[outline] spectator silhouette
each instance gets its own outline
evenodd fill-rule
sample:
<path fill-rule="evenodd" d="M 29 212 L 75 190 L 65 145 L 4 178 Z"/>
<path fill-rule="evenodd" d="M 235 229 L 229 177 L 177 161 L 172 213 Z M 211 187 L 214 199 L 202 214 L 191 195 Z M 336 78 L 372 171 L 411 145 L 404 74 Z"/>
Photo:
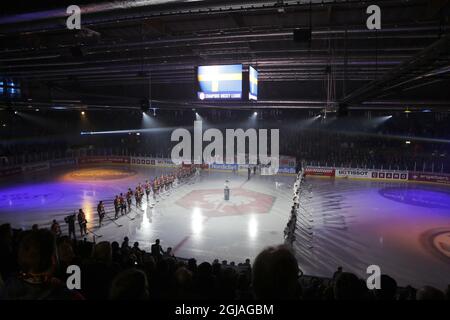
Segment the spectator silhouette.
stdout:
<path fill-rule="evenodd" d="M 93 251 L 92 258 L 85 263 L 82 268 L 82 287 L 83 293 L 88 299 L 97 300 L 102 300 L 107 299 L 110 284 L 118 270 L 115 270 L 112 265 L 112 252 L 110 242 L 103 241 L 94 246 Z"/>
<path fill-rule="evenodd" d="M 112 255 L 112 260 L 114 263 L 121 264 L 122 262 L 122 256 L 121 251 L 119 245 L 120 244 L 116 241 L 114 241 L 111 243 Z"/>
<path fill-rule="evenodd" d="M 131 252 L 135 257 L 136 261 L 140 264 L 142 264 L 142 259 L 143 251 L 139 248 L 139 244 L 138 242 L 134 242 L 133 247 L 131 250 Z"/>
<path fill-rule="evenodd" d="M 168 247 L 164 255 L 164 257 L 173 258 L 174 258 L 174 255 L 171 247 Z"/>
<path fill-rule="evenodd" d="M 424 286 L 417 291 L 416 295 L 416 299 L 419 300 L 445 300 L 445 296 L 443 292 L 442 291 L 431 286 Z"/>
<path fill-rule="evenodd" d="M 69 275 L 66 272 L 68 266 L 73 265 L 80 265 L 78 261 L 75 261 L 76 257 L 72 246 L 70 241 L 60 241 L 57 246 L 59 257 L 59 262 L 56 275 L 60 279 L 64 281 L 66 281 Z"/>
<path fill-rule="evenodd" d="M 220 289 L 218 292 L 218 298 L 227 300 L 231 300 L 235 299 L 238 281 L 238 275 L 234 268 L 226 268 L 225 269 L 219 276 L 219 282 L 218 284 Z"/>
<path fill-rule="evenodd" d="M 203 262 L 198 266 L 196 276 L 195 282 L 195 286 L 197 291 L 197 295 L 202 299 L 210 299 L 215 297 L 216 278 L 214 276 L 212 272 L 212 268 L 211 264 L 207 262 Z"/>
<path fill-rule="evenodd" d="M 154 258 L 157 260 L 161 259 L 161 258 L 164 253 L 164 252 L 160 244 L 160 240 L 158 239 L 157 238 L 155 242 L 151 247 L 151 252 Z"/>
<path fill-rule="evenodd" d="M 62 235 L 61 230 L 59 223 L 55 220 L 53 220 L 52 223 L 51 228 L 50 228 L 52 232 L 56 237 L 60 237 Z"/>
<path fill-rule="evenodd" d="M 189 299 L 193 298 L 193 275 L 191 271 L 184 267 L 179 267 L 176 271 L 174 275 L 175 287 L 174 299 Z"/>
<path fill-rule="evenodd" d="M 16 258 L 14 253 L 13 236 L 13 232 L 10 224 L 4 224 L 0 226 L 0 275 L 6 280 L 13 271 L 17 269 Z"/>
<path fill-rule="evenodd" d="M 124 237 L 124 239 L 121 245 L 121 248 L 122 250 L 130 248 L 129 247 L 129 239 L 128 237 Z"/>
<path fill-rule="evenodd" d="M 188 268 L 191 272 L 195 274 L 197 271 L 197 263 L 196 259 L 192 258 L 188 260 Z"/>
<path fill-rule="evenodd" d="M 336 281 L 337 278 L 341 273 L 342 275 L 343 269 L 340 265 L 334 273 L 333 276 L 333 281 Z"/>
<path fill-rule="evenodd" d="M 236 298 L 239 300 L 252 300 L 253 296 L 250 287 L 250 279 L 248 275 L 244 273 L 242 273 L 238 275 L 238 280 L 236 292 Z"/>
<path fill-rule="evenodd" d="M 24 236 L 20 244 L 18 252 L 18 259 L 21 272 L 19 275 L 9 278 L 4 285 L 2 292 L 0 292 L 0 299 L 29 300 L 68 300 L 83 299 L 80 294 L 68 290 L 63 282 L 53 276 L 53 270 L 55 270 L 57 258 L 56 248 L 54 235 L 49 231 L 44 229 L 27 232 Z"/>
<path fill-rule="evenodd" d="M 135 268 L 131 268 L 124 271 L 120 273 L 116 276 L 112 282 L 111 288 L 109 294 L 109 298 L 112 300 L 147 300 L 149 297 L 149 291 L 147 278 L 144 272 Z"/>
<path fill-rule="evenodd" d="M 358 300 L 363 298 L 364 291 L 362 289 L 362 284 L 358 277 L 352 273 L 342 272 L 336 279 L 334 285 L 334 298 L 337 300 Z"/>
<path fill-rule="evenodd" d="M 299 270 L 296 259 L 289 249 L 284 246 L 278 246 L 276 247 L 269 247 L 262 251 L 256 258 L 253 265 L 252 279 L 252 283 L 255 296 L 258 299 L 295 299 L 299 298 L 299 289 L 298 276 Z"/>
<path fill-rule="evenodd" d="M 378 300 L 396 300 L 397 287 L 397 283 L 394 279 L 387 275 L 382 274 L 380 278 L 380 283 L 381 287 L 380 289 L 376 289 L 374 290 L 375 296 Z"/>

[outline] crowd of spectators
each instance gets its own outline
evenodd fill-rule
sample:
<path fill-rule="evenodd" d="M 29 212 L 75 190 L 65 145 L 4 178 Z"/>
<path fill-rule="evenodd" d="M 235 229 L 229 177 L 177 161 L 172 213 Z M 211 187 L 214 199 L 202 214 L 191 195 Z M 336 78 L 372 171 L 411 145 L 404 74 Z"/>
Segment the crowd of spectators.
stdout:
<path fill-rule="evenodd" d="M 280 140 L 280 154 L 294 156 L 300 161 L 304 161 L 309 164 L 327 166 L 369 168 L 434 172 L 450 172 L 450 157 L 446 143 L 414 142 L 406 145 L 405 140 L 388 140 L 383 138 L 330 133 L 321 131 L 307 130 L 294 134 L 286 130 L 282 132 L 283 139 Z M 86 155 L 125 155 L 148 156 L 167 158 L 171 155 L 170 137 L 138 136 L 133 135 L 120 138 L 103 140 L 99 139 L 93 140 L 87 145 L 78 145 L 70 146 L 66 143 L 59 143 L 41 144 L 35 143 L 4 146 L 0 148 L 0 165 L 7 166 L 23 164 L 54 159 L 69 158 Z M 154 141 L 167 141 L 166 145 L 158 148 Z M 106 141 L 113 143 L 110 147 Z"/>
<path fill-rule="evenodd" d="M 278 128 L 280 132 L 280 154 L 294 156 L 299 160 L 325 165 L 341 166 L 441 172 L 450 172 L 450 155 L 447 141 L 450 136 L 448 125 L 448 115 L 439 113 L 397 114 L 389 121 L 379 122 L 375 116 L 371 118 L 361 115 L 346 119 L 329 119 L 325 121 L 297 111 L 261 111 L 257 119 L 249 122 L 249 115 L 244 111 L 225 111 L 209 110 L 201 112 L 204 129 L 208 127 L 224 128 Z M 0 134 L 4 137 L 0 144 L 0 165 L 7 166 L 76 155 L 91 152 L 169 157 L 176 142 L 171 141 L 170 136 L 173 129 L 180 127 L 191 129 L 195 118 L 193 112 L 177 110 L 158 111 L 156 117 L 151 115 L 148 124 L 142 123 L 142 112 L 88 112 L 82 117 L 79 112 L 68 112 L 45 114 L 11 114 L 9 123 L 0 127 Z M 124 130 L 124 134 L 108 135 L 80 135 L 80 131 L 101 131 Z M 141 129 L 146 126 L 158 128 L 151 133 L 127 134 L 126 130 Z"/>
<path fill-rule="evenodd" d="M 373 137 L 353 136 L 310 131 L 305 131 L 297 135 L 290 135 L 284 131 L 283 137 L 280 141 L 280 154 L 294 156 L 300 161 L 304 161 L 309 164 L 325 166 L 370 168 L 381 169 L 403 170 L 450 173 L 450 156 L 445 144 L 417 143 L 407 144 L 403 141 L 382 139 Z M 143 137 L 128 137 L 117 140 L 115 146 L 106 146 L 102 143 L 95 142 L 85 146 L 67 146 L 67 144 L 22 144 L 0 148 L 0 165 L 5 167 L 55 159 L 70 158 L 86 155 L 124 155 L 147 156 L 166 158 L 170 157 L 171 151 L 170 145 L 160 148 L 152 148 L 154 137 Z M 166 141 L 163 139 L 156 139 L 156 141 Z"/>
<path fill-rule="evenodd" d="M 308 163 L 340 167 L 351 167 L 402 170 L 437 172 L 450 172 L 450 158 L 448 152 L 448 146 L 436 143 L 410 141 L 410 145 L 406 143 L 407 139 L 402 140 L 360 135 L 339 134 L 314 130 L 312 131 L 306 131 L 300 135 L 295 135 L 289 136 L 282 142 L 280 149 L 285 150 L 286 154 L 292 154 Z"/>
<path fill-rule="evenodd" d="M 105 299 L 118 300 L 136 299 L 143 300 L 173 299 L 182 300 L 247 300 L 272 299 L 295 300 L 441 300 L 450 299 L 450 289 L 445 293 L 435 288 L 426 286 L 417 290 L 411 287 L 399 288 L 395 280 L 387 275 L 381 276 L 381 289 L 368 290 L 364 280 L 351 273 L 338 269 L 330 279 L 304 276 L 299 268 L 295 257 L 286 246 L 269 247 L 260 252 L 252 264 L 248 259 L 243 263 L 220 261 L 198 263 L 194 258 L 187 260 L 174 257 L 171 250 L 163 250 L 158 240 L 153 244 L 150 252 L 141 249 L 136 241 L 132 246 L 128 238 L 123 239 L 123 243 L 103 241 L 95 244 L 86 240 L 72 240 L 65 236 L 56 237 L 51 231 L 36 227 L 29 231 L 13 230 L 9 224 L 2 224 L 0 228 L 0 299 L 91 300 Z M 67 268 L 72 265 L 79 266 L 81 271 L 81 288 L 69 290 L 66 283 L 71 274 L 67 272 Z"/>

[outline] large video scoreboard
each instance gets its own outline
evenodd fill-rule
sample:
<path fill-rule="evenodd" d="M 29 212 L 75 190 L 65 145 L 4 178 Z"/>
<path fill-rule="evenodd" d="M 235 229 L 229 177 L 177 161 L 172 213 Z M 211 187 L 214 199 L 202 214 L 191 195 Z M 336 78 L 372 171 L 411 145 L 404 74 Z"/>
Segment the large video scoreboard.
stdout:
<path fill-rule="evenodd" d="M 198 97 L 200 100 L 211 99 L 242 99 L 242 64 L 237 64 L 235 65 L 222 65 L 200 66 L 198 68 L 197 77 L 199 86 Z"/>
<path fill-rule="evenodd" d="M 250 65 L 248 71 L 249 72 L 243 70 L 242 64 L 234 64 L 232 65 L 218 65 L 198 66 L 197 71 L 197 95 L 200 100 L 228 100 L 232 99 L 239 100 L 257 100 L 258 96 L 258 71 Z"/>

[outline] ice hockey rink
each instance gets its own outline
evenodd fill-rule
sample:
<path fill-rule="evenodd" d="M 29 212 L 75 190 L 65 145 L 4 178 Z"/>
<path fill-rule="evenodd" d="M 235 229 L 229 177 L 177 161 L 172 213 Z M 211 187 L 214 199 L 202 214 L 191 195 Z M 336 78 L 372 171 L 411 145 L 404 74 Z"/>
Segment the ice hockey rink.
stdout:
<path fill-rule="evenodd" d="M 239 262 L 254 258 L 264 247 L 283 243 L 284 229 L 288 220 L 292 201 L 292 186 L 295 176 L 253 176 L 248 181 L 246 173 L 235 174 L 228 172 L 206 171 L 173 189 L 155 202 L 151 200 L 140 208 L 133 207 L 131 212 L 114 221 L 105 218 L 104 227 L 98 228 L 96 206 L 99 200 L 105 201 L 108 216 L 113 217 L 112 200 L 115 195 L 169 169 L 139 168 L 112 166 L 102 166 L 53 170 L 0 182 L 0 223 L 8 222 L 17 228 L 29 228 L 36 223 L 42 226 L 49 226 L 52 219 L 58 220 L 66 233 L 64 217 L 82 207 L 87 215 L 90 240 L 96 234 L 96 241 L 120 241 L 127 235 L 131 242 L 138 241 L 142 249 L 149 249 L 155 239 L 160 238 L 163 248 L 172 247 L 178 257 L 195 258 L 199 261 L 211 261 L 216 258 Z M 443 289 L 450 280 L 450 190 L 444 187 L 406 183 L 387 183 L 308 177 L 303 188 L 294 249 L 301 269 L 307 274 L 330 277 L 338 266 L 364 277 L 368 265 L 378 265 L 383 273 L 391 275 L 403 286 L 409 284 L 416 286 L 428 284 Z M 228 201 L 224 201 L 224 184 L 228 179 L 232 197 Z"/>
<path fill-rule="evenodd" d="M 294 247 L 299 264 L 305 273 L 320 276 L 330 277 L 339 265 L 363 278 L 367 278 L 367 268 L 370 264 L 379 266 L 382 273 L 393 276 L 400 286 L 411 285 L 415 286 L 432 285 L 444 290 L 450 280 L 450 191 L 448 187 L 425 184 L 403 183 L 397 182 L 393 183 L 339 179 L 318 178 L 308 177 L 306 181 L 298 217 L 296 236 Z"/>
<path fill-rule="evenodd" d="M 171 170 L 150 168 L 104 167 L 86 167 L 29 176 L 13 182 L 9 181 L 0 187 L 0 221 L 9 222 L 15 227 L 29 228 L 36 223 L 42 226 L 49 226 L 53 218 L 58 220 L 64 232 L 68 232 L 63 218 L 82 207 L 89 221 L 88 228 L 101 237 L 95 240 L 121 241 L 127 235 L 131 242 L 138 241 L 141 248 L 148 249 L 158 237 L 164 248 L 172 247 L 176 255 L 182 257 L 194 257 L 200 261 L 209 261 L 214 258 L 226 259 L 237 263 L 256 256 L 265 246 L 283 243 L 283 235 L 292 202 L 292 192 L 293 176 L 276 176 L 272 177 L 252 175 L 248 182 L 246 173 L 237 174 L 220 172 L 205 171 L 198 177 L 194 177 L 165 194 L 155 202 L 151 199 L 140 208 L 134 207 L 134 198 L 132 211 L 113 222 L 106 217 L 102 228 L 98 228 L 98 221 L 96 207 L 99 200 L 104 200 L 108 217 L 114 217 L 112 201 L 115 195 L 124 192 L 130 187 L 134 190 L 138 183 Z M 232 193 L 229 201 L 224 201 L 224 187 L 227 179 Z"/>

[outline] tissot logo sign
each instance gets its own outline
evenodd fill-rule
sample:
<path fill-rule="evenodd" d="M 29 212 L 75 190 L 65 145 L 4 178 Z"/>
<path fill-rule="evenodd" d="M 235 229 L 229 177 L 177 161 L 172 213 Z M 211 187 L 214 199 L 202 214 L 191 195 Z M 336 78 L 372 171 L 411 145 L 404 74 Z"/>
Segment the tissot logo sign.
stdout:
<path fill-rule="evenodd" d="M 336 171 L 336 177 L 369 177 L 369 171 L 361 170 L 341 169 Z"/>

